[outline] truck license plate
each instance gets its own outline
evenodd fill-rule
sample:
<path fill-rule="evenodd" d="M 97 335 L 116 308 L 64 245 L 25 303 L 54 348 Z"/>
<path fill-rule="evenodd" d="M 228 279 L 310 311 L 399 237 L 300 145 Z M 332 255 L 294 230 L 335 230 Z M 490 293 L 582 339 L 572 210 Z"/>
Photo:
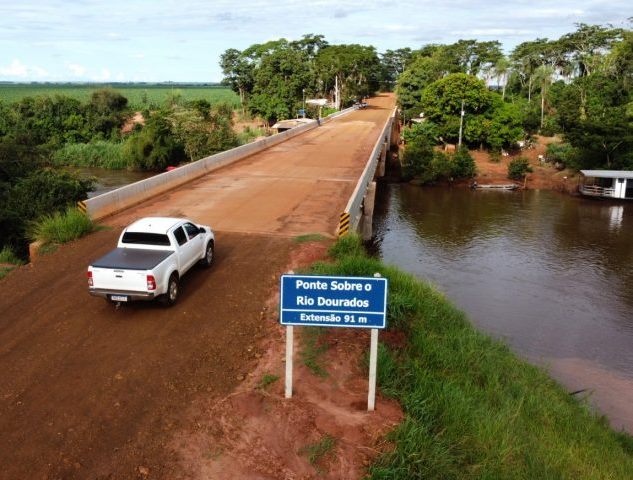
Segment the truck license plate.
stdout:
<path fill-rule="evenodd" d="M 128 301 L 128 297 L 127 296 L 117 295 L 111 295 L 111 300 L 113 301 L 122 302 L 126 302 Z"/>

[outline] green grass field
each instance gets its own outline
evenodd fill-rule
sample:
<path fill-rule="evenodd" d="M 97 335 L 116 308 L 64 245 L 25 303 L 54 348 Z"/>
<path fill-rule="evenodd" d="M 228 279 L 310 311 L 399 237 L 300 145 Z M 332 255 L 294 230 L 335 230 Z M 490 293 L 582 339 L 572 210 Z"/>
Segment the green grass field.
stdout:
<path fill-rule="evenodd" d="M 7 103 L 12 103 L 28 96 L 49 95 L 47 96 L 62 95 L 69 96 L 84 102 L 88 101 L 93 91 L 104 88 L 111 88 L 119 92 L 128 99 L 130 107 L 136 110 L 140 110 L 144 108 L 154 108 L 161 105 L 171 95 L 177 95 L 187 101 L 201 99 L 206 99 L 212 104 L 220 102 L 225 102 L 235 107 L 239 106 L 239 97 L 227 87 L 208 85 L 182 85 L 176 84 L 172 85 L 158 84 L 116 84 L 112 85 L 106 84 L 0 84 L 0 100 Z"/>

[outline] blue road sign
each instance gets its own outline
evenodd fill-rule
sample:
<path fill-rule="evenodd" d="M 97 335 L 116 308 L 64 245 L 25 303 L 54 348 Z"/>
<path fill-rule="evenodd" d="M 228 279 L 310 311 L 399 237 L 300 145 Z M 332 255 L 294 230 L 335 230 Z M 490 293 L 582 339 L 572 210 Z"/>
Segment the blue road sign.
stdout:
<path fill-rule="evenodd" d="M 387 278 L 317 276 L 281 275 L 280 322 L 283 325 L 361 328 L 384 329 L 386 324 L 387 290 Z"/>

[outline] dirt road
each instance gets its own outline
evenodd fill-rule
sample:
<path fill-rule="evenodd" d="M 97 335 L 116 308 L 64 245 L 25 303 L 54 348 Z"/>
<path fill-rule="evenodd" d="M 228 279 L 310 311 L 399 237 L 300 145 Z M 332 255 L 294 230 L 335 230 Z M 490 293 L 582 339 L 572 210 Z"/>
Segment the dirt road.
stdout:
<path fill-rule="evenodd" d="M 262 309 L 278 285 L 278 277 L 287 266 L 295 235 L 316 232 L 333 235 L 340 210 L 344 207 L 376 139 L 393 106 L 393 97 L 378 97 L 370 108 L 351 114 L 107 220 L 109 228 L 62 247 L 33 264 L 21 267 L 0 282 L 0 478 L 147 478 L 172 478 L 181 476 L 169 445 L 173 433 L 189 427 L 182 413 L 199 398 L 218 398 L 232 391 L 255 365 L 263 344 Z M 211 270 L 196 269 L 184 278 L 178 305 L 166 310 L 155 304 L 134 304 L 116 310 L 101 299 L 89 297 L 84 273 L 88 263 L 113 247 L 122 226 L 143 215 L 186 215 L 217 229 L 217 261 Z"/>

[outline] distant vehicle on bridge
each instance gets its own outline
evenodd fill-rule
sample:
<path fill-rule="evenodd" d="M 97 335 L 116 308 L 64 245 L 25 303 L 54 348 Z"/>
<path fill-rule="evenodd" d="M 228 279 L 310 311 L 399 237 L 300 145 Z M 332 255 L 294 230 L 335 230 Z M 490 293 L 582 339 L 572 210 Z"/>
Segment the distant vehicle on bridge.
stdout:
<path fill-rule="evenodd" d="M 198 225 L 185 218 L 149 217 L 140 219 L 123 230 L 116 248 L 90 265 L 87 272 L 89 291 L 91 295 L 102 297 L 118 305 L 135 300 L 151 300 L 158 298 L 167 306 L 173 305 L 178 298 L 180 278 L 197 263 L 209 268 L 213 262 L 215 242 L 214 234 L 210 226 Z"/>

